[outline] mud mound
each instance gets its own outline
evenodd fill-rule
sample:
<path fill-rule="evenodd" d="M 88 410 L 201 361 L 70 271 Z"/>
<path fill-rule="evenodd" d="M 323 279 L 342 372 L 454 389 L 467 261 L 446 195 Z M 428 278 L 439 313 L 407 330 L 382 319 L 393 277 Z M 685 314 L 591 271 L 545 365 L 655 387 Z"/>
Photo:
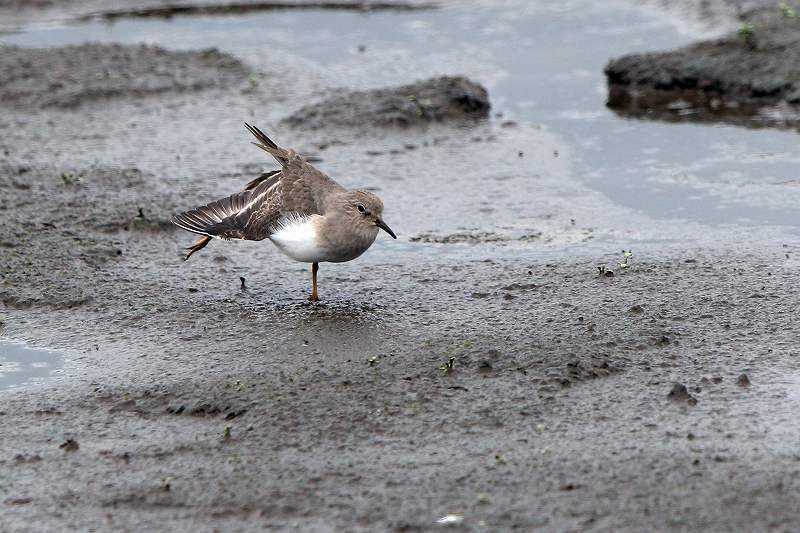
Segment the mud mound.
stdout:
<path fill-rule="evenodd" d="M 379 127 L 407 127 L 431 123 L 458 120 L 476 120 L 488 117 L 490 105 L 486 88 L 462 77 L 438 77 L 403 86 L 364 91 L 344 92 L 315 104 L 306 106 L 283 120 L 289 126 L 316 129 L 333 126 L 348 127 L 374 126 Z"/>
<path fill-rule="evenodd" d="M 781 119 L 798 124 L 800 115 L 800 18 L 783 14 L 776 9 L 751 12 L 739 31 L 717 40 L 706 41 L 670 52 L 635 54 L 611 61 L 605 69 L 609 88 L 608 106 L 624 114 L 663 119 L 724 120 L 729 121 L 758 116 L 765 107 L 777 107 L 782 110 Z"/>
<path fill-rule="evenodd" d="M 169 51 L 159 47 L 143 45 L 135 46 L 85 44 L 85 45 L 43 49 L 31 49 L 15 47 L 5 48 L 0 56 L 0 69 L 3 73 L 0 83 L 0 105 L 12 107 L 39 108 L 68 108 L 87 103 L 96 104 L 98 100 L 128 97 L 140 97 L 168 92 L 198 91 L 209 88 L 229 86 L 242 80 L 249 74 L 248 69 L 234 57 L 214 49 L 195 51 Z"/>

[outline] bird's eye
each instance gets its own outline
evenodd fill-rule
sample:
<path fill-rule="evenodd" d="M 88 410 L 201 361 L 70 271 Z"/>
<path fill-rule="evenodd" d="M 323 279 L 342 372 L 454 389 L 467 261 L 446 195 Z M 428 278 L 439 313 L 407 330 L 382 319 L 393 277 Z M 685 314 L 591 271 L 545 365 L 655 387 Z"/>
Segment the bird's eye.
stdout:
<path fill-rule="evenodd" d="M 362 204 L 358 204 L 357 207 L 358 211 L 362 213 L 363 213 L 367 210 L 366 209 Z"/>

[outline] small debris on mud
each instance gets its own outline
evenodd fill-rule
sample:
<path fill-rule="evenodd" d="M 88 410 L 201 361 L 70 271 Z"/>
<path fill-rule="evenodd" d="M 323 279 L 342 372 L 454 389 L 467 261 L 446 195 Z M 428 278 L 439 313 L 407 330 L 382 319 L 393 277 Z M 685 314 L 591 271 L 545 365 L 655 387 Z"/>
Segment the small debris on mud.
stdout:
<path fill-rule="evenodd" d="M 457 525 L 462 523 L 464 519 L 463 515 L 455 514 L 450 514 L 442 517 L 437 520 L 437 524 L 448 526 Z"/>
<path fill-rule="evenodd" d="M 665 335 L 661 335 L 655 342 L 656 347 L 657 346 L 668 346 L 672 342 L 669 337 Z"/>
<path fill-rule="evenodd" d="M 681 403 L 685 402 L 689 405 L 693 406 L 697 404 L 697 399 L 689 393 L 687 387 L 684 385 L 679 383 L 675 383 L 672 388 L 667 397 L 670 401 Z"/>
<path fill-rule="evenodd" d="M 746 373 L 742 373 L 738 378 L 737 377 L 736 384 L 742 387 L 748 387 L 751 385 L 751 381 Z"/>
<path fill-rule="evenodd" d="M 449 373 L 453 371 L 456 358 L 451 356 L 447 361 L 441 364 L 439 368 L 445 373 Z"/>
<path fill-rule="evenodd" d="M 612 270 L 608 269 L 604 266 L 599 266 L 597 267 L 598 271 L 598 276 L 601 277 L 614 277 L 614 273 Z"/>
<path fill-rule="evenodd" d="M 338 94 L 318 103 L 305 106 L 282 121 L 289 126 L 316 129 L 331 127 L 407 127 L 431 123 L 458 120 L 480 120 L 488 117 L 490 106 L 487 89 L 463 77 L 439 77 L 402 86 L 363 91 L 355 91 Z"/>
<path fill-rule="evenodd" d="M 30 455 L 21 454 L 17 454 L 14 458 L 14 464 L 20 464 L 29 463 L 41 461 L 43 459 L 38 454 Z"/>
<path fill-rule="evenodd" d="M 73 439 L 68 439 L 58 447 L 66 452 L 73 452 L 79 450 L 79 445 L 77 441 Z"/>
<path fill-rule="evenodd" d="M 15 498 L 9 499 L 4 502 L 8 505 L 26 505 L 34 501 L 30 498 L 24 497 L 22 498 Z"/>

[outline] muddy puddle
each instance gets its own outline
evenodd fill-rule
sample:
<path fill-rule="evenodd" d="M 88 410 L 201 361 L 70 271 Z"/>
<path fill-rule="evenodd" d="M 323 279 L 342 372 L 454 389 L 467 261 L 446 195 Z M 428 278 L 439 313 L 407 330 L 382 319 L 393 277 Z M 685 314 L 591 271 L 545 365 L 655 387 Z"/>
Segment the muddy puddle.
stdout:
<path fill-rule="evenodd" d="M 63 355 L 55 351 L 30 348 L 22 344 L 0 340 L 0 393 L 4 390 L 31 384 L 31 383 L 45 379 L 53 375 L 63 364 Z"/>
<path fill-rule="evenodd" d="M 88 42 L 150 43 L 183 50 L 213 46 L 232 53 L 258 68 L 264 58 L 277 56 L 308 69 L 330 86 L 377 87 L 445 73 L 461 73 L 488 86 L 497 120 L 508 120 L 549 130 L 565 148 L 553 150 L 553 157 L 566 157 L 572 174 L 588 188 L 605 196 L 615 205 L 657 220 L 685 220 L 705 225 L 798 226 L 795 210 L 799 196 L 797 133 L 702 124 L 672 124 L 625 119 L 605 108 L 606 92 L 603 68 L 610 58 L 639 51 L 669 49 L 697 40 L 704 35 L 655 10 L 633 10 L 627 2 L 598 3 L 575 1 L 465 3 L 426 10 L 360 12 L 328 10 L 255 11 L 242 15 L 205 15 L 140 18 L 115 17 L 112 22 L 100 20 L 30 26 L 1 38 L 3 43 L 34 47 L 58 46 Z"/>

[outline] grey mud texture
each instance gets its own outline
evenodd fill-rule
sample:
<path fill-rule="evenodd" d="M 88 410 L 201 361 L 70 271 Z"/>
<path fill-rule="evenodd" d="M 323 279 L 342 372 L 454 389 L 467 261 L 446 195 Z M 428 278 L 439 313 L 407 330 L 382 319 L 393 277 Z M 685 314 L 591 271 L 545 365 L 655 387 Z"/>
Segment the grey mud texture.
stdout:
<path fill-rule="evenodd" d="M 225 87 L 244 80 L 249 73 L 247 68 L 234 57 L 214 49 L 198 51 L 168 51 L 156 46 L 134 46 L 86 44 L 59 48 L 30 49 L 15 47 L 5 47 L 0 54 L 0 70 L 4 73 L 0 81 L 0 106 L 18 108 L 71 107 L 104 99 L 156 95 L 166 92 L 190 92 L 216 87 Z"/>

